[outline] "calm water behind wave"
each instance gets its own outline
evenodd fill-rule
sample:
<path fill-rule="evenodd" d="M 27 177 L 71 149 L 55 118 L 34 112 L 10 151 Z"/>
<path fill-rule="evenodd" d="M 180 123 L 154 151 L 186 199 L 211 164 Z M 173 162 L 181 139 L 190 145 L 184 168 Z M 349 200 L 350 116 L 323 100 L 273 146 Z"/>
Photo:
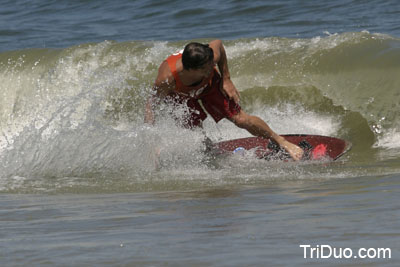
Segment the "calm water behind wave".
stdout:
<path fill-rule="evenodd" d="M 369 1 L 350 0 L 328 1 L 299 1 L 295 0 L 275 1 L 208 1 L 200 4 L 196 1 L 164 1 L 148 0 L 130 1 L 126 0 L 110 1 L 48 1 L 29 1 L 20 0 L 3 2 L 0 12 L 0 51 L 39 47 L 65 47 L 90 42 L 101 42 L 105 40 L 125 41 L 134 40 L 186 40 L 196 38 L 216 38 L 229 39 L 278 36 L 283 37 L 312 37 L 321 35 L 325 32 L 336 33 L 365 30 L 393 35 L 400 36 L 400 27 L 398 23 L 400 12 L 400 4 L 397 0 L 381 1 L 377 0 Z"/>

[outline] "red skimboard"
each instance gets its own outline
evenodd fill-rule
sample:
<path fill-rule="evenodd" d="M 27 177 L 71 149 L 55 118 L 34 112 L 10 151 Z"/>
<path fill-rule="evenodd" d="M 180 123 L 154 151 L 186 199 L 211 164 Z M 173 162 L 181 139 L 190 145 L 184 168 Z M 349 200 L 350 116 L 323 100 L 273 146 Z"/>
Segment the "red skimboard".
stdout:
<path fill-rule="evenodd" d="M 298 145 L 304 150 L 303 160 L 322 160 L 320 159 L 336 160 L 351 148 L 351 143 L 345 140 L 333 137 L 314 135 L 282 135 L 288 141 Z M 281 149 L 276 143 L 271 141 L 270 139 L 258 137 L 250 137 L 246 138 L 243 138 L 225 141 L 214 144 L 214 151 L 218 154 L 222 154 L 243 153 L 249 150 L 253 151 L 258 158 L 270 160 L 286 160 L 290 158 L 289 154 Z"/>

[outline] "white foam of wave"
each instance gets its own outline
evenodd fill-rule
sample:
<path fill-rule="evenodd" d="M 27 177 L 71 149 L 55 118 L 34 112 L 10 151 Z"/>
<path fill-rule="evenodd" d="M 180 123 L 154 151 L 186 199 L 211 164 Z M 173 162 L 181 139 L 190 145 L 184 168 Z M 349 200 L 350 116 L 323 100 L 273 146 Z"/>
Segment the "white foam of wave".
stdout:
<path fill-rule="evenodd" d="M 228 58 L 234 59 L 239 58 L 246 54 L 254 54 L 266 52 L 270 57 L 280 53 L 294 52 L 296 50 L 301 50 L 306 57 L 318 51 L 322 51 L 328 49 L 332 49 L 343 43 L 349 42 L 353 43 L 362 41 L 369 38 L 374 39 L 386 39 L 392 37 L 381 34 L 371 34 L 367 31 L 346 33 L 342 34 L 334 33 L 334 34 L 324 31 L 325 36 L 316 36 L 310 39 L 290 38 L 278 38 L 274 37 L 264 38 L 258 38 L 249 40 L 237 41 L 232 45 L 228 42 L 225 43 L 225 47 L 227 52 Z"/>
<path fill-rule="evenodd" d="M 1 91 L 5 95 L 0 101 L 1 134 L 0 139 L 0 156 L 3 151 L 13 149 L 14 140 L 26 129 L 34 125 L 35 130 L 41 131 L 43 138 L 49 138 L 60 129 L 68 127 L 76 128 L 87 120 L 102 116 L 108 104 L 108 95 L 117 92 L 122 92 L 121 88 L 129 88 L 127 81 L 140 80 L 142 75 L 152 75 L 155 69 L 150 67 L 157 61 L 161 62 L 165 55 L 170 53 L 174 48 L 169 47 L 167 42 L 143 43 L 137 44 L 143 47 L 140 53 L 128 51 L 124 48 L 120 49 L 112 42 L 107 41 L 94 45 L 84 45 L 61 50 L 56 54 L 55 58 L 48 58 L 44 55 L 38 54 L 44 59 L 33 62 L 26 62 L 26 56 L 22 54 L 17 60 L 9 60 L 7 65 L 1 64 L 2 72 L 0 76 Z"/>
<path fill-rule="evenodd" d="M 391 129 L 383 134 L 383 136 L 378 138 L 377 142 L 374 145 L 374 147 L 379 147 L 389 149 L 396 149 L 400 148 L 400 131 L 397 129 Z"/>

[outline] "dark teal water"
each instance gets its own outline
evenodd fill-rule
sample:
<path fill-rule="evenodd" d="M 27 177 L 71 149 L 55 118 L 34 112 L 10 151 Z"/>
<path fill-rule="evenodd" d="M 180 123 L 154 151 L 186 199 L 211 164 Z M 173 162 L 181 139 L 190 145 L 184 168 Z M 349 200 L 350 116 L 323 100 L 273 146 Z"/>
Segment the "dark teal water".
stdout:
<path fill-rule="evenodd" d="M 398 203 L 400 174 L 400 50 L 399 3 L 394 1 L 214 1 L 207 3 L 191 1 L 2 1 L 0 13 L 0 266 L 208 266 L 343 265 L 396 266 L 399 259 L 400 212 Z M 203 132 L 179 129 L 170 117 L 162 114 L 154 127 L 143 124 L 143 109 L 159 65 L 166 57 L 194 39 L 206 42 L 215 38 L 223 39 L 233 81 L 242 94 L 241 104 L 245 110 L 262 118 L 277 132 L 329 135 L 345 139 L 353 143 L 352 150 L 336 162 L 299 163 L 265 162 L 249 156 L 211 160 L 203 157 Z M 391 258 L 304 259 L 301 244 L 315 247 L 324 245 L 345 249 L 391 248 Z M 204 129 L 213 141 L 249 136 L 226 121 L 216 124 L 207 118 Z M 159 167 L 154 165 L 154 150 L 161 148 Z"/>
<path fill-rule="evenodd" d="M 400 4 L 395 0 L 382 0 L 362 1 L 358 0 L 320 1 L 300 1 L 296 0 L 270 1 L 250 1 L 236 0 L 224 1 L 220 0 L 202 2 L 177 0 L 173 1 L 141 0 L 131 1 L 123 0 L 111 1 L 79 0 L 65 1 L 16 0 L 18 1 L 3 1 L 0 13 L 0 51 L 33 48 L 65 47 L 90 42 L 101 42 L 105 40 L 125 41 L 138 40 L 187 40 L 197 38 L 208 38 L 231 39 L 272 36 L 309 38 L 328 33 L 359 32 L 365 30 L 376 33 L 385 33 L 394 36 L 400 36 L 400 28 L 397 22 L 400 11 Z"/>

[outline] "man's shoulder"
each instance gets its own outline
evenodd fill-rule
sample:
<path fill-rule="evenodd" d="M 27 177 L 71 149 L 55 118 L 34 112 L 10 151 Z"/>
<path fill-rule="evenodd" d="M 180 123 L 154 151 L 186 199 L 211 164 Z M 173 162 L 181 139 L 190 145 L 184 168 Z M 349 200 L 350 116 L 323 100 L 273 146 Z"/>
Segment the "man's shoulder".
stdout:
<path fill-rule="evenodd" d="M 168 64 L 167 60 L 164 60 L 161 64 L 159 68 L 158 75 L 156 81 L 157 84 L 160 85 L 170 85 L 172 88 L 175 84 L 175 81 L 172 73 L 168 65 Z"/>

